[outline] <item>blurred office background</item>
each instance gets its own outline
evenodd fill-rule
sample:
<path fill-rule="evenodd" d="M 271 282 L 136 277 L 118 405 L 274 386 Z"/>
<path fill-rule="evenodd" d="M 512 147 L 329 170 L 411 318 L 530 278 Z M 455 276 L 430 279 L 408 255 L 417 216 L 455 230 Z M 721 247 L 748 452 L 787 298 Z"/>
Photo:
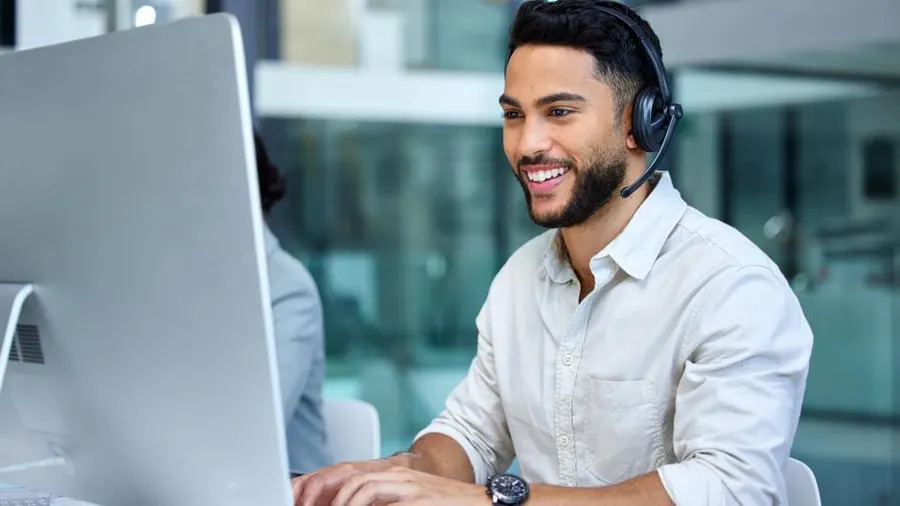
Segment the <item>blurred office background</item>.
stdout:
<path fill-rule="evenodd" d="M 385 453 L 400 450 L 442 407 L 443 399 L 464 374 L 476 347 L 474 319 L 493 276 L 510 253 L 539 230 L 528 220 L 519 186 L 511 176 L 501 148 L 501 116 L 496 100 L 502 88 L 506 30 L 518 1 L 487 0 L 0 0 L 0 46 L 24 48 L 216 11 L 237 14 L 244 32 L 255 118 L 289 183 L 288 199 L 276 208 L 271 225 L 290 250 L 306 263 L 320 285 L 326 313 L 328 397 L 358 397 L 374 404 L 381 414 Z M 900 505 L 900 331 L 900 221 L 900 33 L 898 0 L 631 0 L 659 33 L 677 96 L 686 112 L 667 166 L 689 204 L 738 228 L 775 259 L 796 290 L 817 337 L 806 400 L 794 454 L 816 471 L 826 505 Z"/>

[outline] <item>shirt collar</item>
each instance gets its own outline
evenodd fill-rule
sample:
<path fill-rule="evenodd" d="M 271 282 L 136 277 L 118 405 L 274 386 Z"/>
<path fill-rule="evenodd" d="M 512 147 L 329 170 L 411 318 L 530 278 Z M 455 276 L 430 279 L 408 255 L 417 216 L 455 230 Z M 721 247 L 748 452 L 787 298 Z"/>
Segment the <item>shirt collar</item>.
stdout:
<path fill-rule="evenodd" d="M 667 239 L 687 209 L 687 205 L 673 185 L 670 174 L 666 171 L 658 171 L 652 178 L 651 184 L 656 183 L 646 200 L 640 206 L 623 231 L 602 251 L 592 258 L 592 264 L 598 259 L 608 256 L 623 270 L 629 275 L 637 279 L 645 279 L 659 255 Z M 550 279 L 557 283 L 565 283 L 574 279 L 575 275 L 566 257 L 561 235 L 557 231 L 545 252 L 543 266 Z"/>
<path fill-rule="evenodd" d="M 555 283 L 564 284 L 574 280 L 576 277 L 568 261 L 561 235 L 558 230 L 553 236 L 544 255 L 543 268 L 549 278 Z"/>

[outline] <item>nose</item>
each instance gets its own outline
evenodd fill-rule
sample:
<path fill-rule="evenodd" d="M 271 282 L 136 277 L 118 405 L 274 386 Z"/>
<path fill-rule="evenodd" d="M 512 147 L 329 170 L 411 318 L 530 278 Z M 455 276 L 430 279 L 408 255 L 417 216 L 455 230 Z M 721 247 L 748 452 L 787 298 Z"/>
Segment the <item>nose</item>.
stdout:
<path fill-rule="evenodd" d="M 551 151 L 552 143 L 548 130 L 543 122 L 528 118 L 523 125 L 518 148 L 520 156 L 533 156 Z"/>

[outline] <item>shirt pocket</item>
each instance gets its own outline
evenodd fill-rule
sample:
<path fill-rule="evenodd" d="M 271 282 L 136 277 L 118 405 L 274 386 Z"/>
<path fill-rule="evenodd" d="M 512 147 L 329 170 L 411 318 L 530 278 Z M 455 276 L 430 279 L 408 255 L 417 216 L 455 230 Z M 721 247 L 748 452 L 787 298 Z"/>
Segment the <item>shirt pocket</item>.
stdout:
<path fill-rule="evenodd" d="M 585 466 L 588 472 L 605 485 L 613 485 L 652 471 L 662 449 L 661 424 L 656 381 L 650 380 L 606 380 L 591 377 L 589 381 L 587 391 L 588 402 L 585 415 L 586 424 L 583 431 Z"/>

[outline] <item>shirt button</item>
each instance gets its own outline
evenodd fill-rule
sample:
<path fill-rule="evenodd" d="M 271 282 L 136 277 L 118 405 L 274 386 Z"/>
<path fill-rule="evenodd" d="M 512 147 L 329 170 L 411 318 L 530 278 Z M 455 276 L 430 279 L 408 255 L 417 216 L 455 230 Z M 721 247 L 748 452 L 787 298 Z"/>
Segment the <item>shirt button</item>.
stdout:
<path fill-rule="evenodd" d="M 573 362 L 573 358 L 571 354 L 567 354 L 563 356 L 563 364 L 566 366 L 571 366 Z"/>
<path fill-rule="evenodd" d="M 569 442 L 569 440 L 568 436 L 563 435 L 558 438 L 558 443 L 559 445 L 564 447 L 568 446 Z"/>

